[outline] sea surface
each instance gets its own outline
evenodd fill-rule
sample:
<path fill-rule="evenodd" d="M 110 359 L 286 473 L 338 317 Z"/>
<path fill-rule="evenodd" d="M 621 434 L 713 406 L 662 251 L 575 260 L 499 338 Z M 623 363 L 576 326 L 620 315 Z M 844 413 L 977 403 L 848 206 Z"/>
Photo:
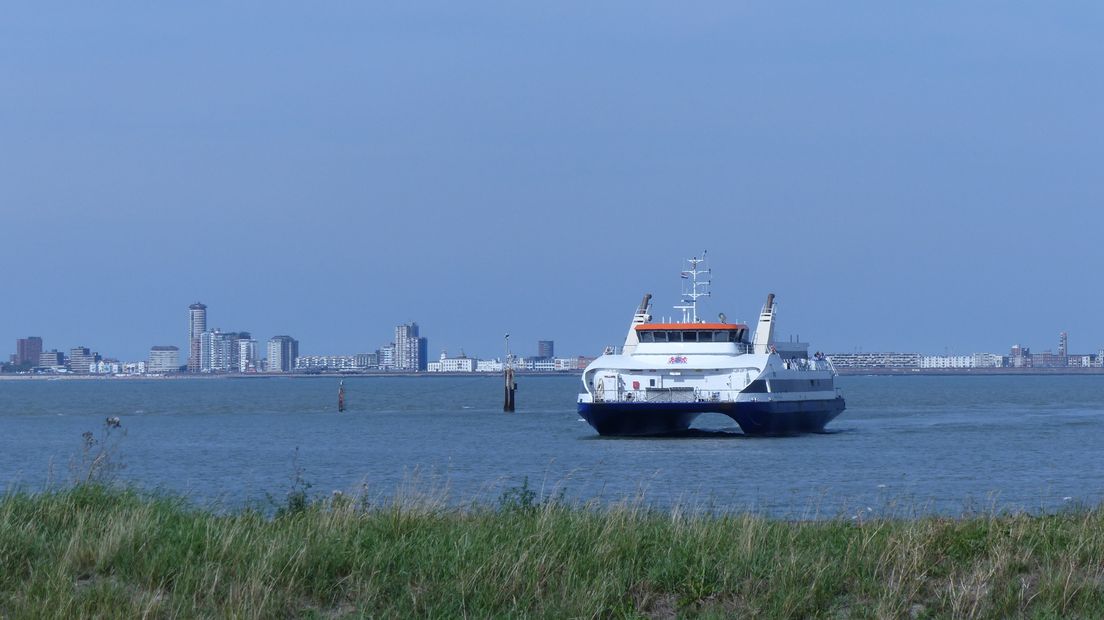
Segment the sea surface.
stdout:
<path fill-rule="evenodd" d="M 660 509 L 748 511 L 784 518 L 903 516 L 1018 510 L 1043 512 L 1099 503 L 1104 495 L 1104 376 L 840 377 L 848 408 L 821 434 L 779 438 L 745 437 L 727 417 L 709 414 L 698 419 L 697 431 L 680 438 L 601 439 L 575 412 L 578 377 L 525 377 L 519 377 L 518 412 L 503 414 L 500 377 L 369 377 L 345 379 L 348 411 L 336 412 L 337 378 L 277 378 L 234 379 L 0 381 L 0 489 L 41 489 L 83 476 L 82 432 L 108 444 L 118 481 L 149 489 L 182 493 L 201 505 L 229 508 L 279 503 L 294 488 L 325 497 L 334 491 L 361 494 L 377 502 L 418 494 L 450 503 L 497 502 L 504 490 L 526 484 L 540 496 L 601 503 L 636 502 Z M 121 427 L 104 436 L 104 419 L 118 415 Z"/>

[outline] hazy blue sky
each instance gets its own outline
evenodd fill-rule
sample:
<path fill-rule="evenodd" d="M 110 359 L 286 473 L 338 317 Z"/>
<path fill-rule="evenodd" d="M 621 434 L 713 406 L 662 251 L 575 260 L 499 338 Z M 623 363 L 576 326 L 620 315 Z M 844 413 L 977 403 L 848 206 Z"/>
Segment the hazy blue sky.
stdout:
<path fill-rule="evenodd" d="M 151 344 L 186 344 L 188 303 L 207 302 L 210 327 L 296 336 L 304 354 L 359 353 L 389 342 L 395 323 L 418 320 L 431 350 L 496 355 L 507 330 L 520 353 L 532 353 L 538 338 L 555 339 L 558 354 L 592 353 L 621 338 L 642 293 L 653 292 L 661 315 L 677 300 L 682 259 L 708 248 L 715 273 L 714 297 L 703 309 L 750 321 L 769 290 L 779 294 L 781 334 L 798 333 L 824 350 L 1004 351 L 1014 343 L 1053 349 L 1063 328 L 1077 353 L 1104 347 L 1104 292 L 1098 271 L 1104 252 L 1104 6 L 1098 2 L 875 2 L 377 3 L 31 3 L 7 5 L 0 27 L 0 236 L 3 240 L 0 352 L 9 353 L 17 336 L 42 335 L 48 349 L 84 345 L 121 358 L 142 359 Z"/>

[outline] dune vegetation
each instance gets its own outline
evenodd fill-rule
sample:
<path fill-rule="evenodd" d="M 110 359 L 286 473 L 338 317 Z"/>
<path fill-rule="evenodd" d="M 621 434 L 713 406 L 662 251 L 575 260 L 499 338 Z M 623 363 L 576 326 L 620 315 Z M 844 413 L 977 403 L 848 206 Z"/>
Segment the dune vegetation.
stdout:
<path fill-rule="evenodd" d="M 0 617 L 56 616 L 65 617 L 398 617 L 421 616 L 648 617 L 697 616 L 782 617 L 1104 617 L 1104 511 L 1086 509 L 1047 515 L 985 515 L 960 518 L 782 521 L 748 515 L 688 514 L 633 506 L 567 505 L 560 501 L 539 501 L 527 486 L 509 489 L 494 506 L 463 508 L 435 502 L 400 500 L 374 506 L 339 494 L 321 501 L 293 493 L 276 513 L 253 510 L 226 512 L 198 508 L 184 499 L 91 482 L 47 492 L 9 492 L 0 499 Z"/>

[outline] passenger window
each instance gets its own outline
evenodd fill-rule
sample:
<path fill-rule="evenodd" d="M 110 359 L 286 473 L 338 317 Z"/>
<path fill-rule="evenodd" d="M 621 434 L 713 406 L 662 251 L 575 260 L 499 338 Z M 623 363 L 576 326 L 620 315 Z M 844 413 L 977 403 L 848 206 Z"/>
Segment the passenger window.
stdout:
<path fill-rule="evenodd" d="M 694 332 L 687 331 L 682 333 L 683 340 L 686 342 L 696 342 L 698 333 Z"/>
<path fill-rule="evenodd" d="M 699 332 L 698 335 L 698 342 L 713 342 L 713 332 Z"/>
<path fill-rule="evenodd" d="M 667 332 L 657 331 L 654 334 L 654 342 L 667 342 Z"/>
<path fill-rule="evenodd" d="M 675 331 L 670 331 L 668 335 L 669 342 L 682 342 L 682 336 L 681 332 Z"/>
<path fill-rule="evenodd" d="M 654 338 L 653 333 L 648 331 L 643 331 L 645 332 L 640 332 L 640 342 L 645 343 L 654 342 Z"/>

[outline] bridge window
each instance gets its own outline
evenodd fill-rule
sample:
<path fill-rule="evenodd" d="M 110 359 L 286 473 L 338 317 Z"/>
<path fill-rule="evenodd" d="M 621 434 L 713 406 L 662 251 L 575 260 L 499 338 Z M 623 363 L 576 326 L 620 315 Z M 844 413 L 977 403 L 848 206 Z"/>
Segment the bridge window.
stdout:
<path fill-rule="evenodd" d="M 685 330 L 639 330 L 638 335 L 640 343 L 693 342 L 743 342 L 745 330 L 729 330 L 707 331 Z"/>

